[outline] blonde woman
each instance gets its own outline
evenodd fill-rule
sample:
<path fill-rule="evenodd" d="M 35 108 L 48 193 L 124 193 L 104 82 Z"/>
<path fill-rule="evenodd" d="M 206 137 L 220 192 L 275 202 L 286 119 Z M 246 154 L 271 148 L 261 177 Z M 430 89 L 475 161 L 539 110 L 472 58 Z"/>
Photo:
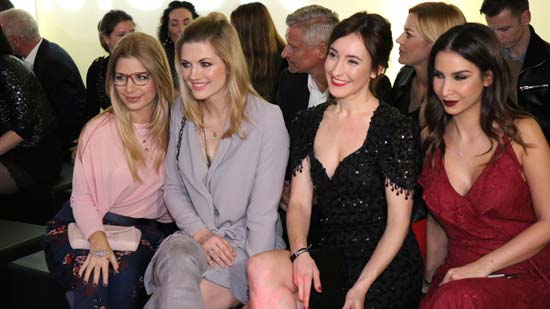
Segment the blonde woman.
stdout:
<path fill-rule="evenodd" d="M 145 280 L 147 291 L 154 293 L 145 308 L 228 308 L 247 301 L 246 263 L 249 257 L 261 252 L 284 246 L 280 233 L 276 232 L 278 203 L 280 198 L 288 155 L 289 140 L 281 112 L 277 106 L 268 103 L 259 97 L 250 85 L 246 62 L 241 50 L 237 33 L 226 18 L 217 12 L 196 20 L 186 28 L 176 45 L 176 54 L 179 64 L 181 98 L 177 100 L 172 109 L 168 152 L 166 166 L 167 180 L 164 188 L 166 204 L 181 231 L 174 234 L 165 240 L 147 270 Z"/>
<path fill-rule="evenodd" d="M 426 101 L 428 84 L 428 59 L 431 48 L 438 37 L 454 26 L 463 24 L 467 21 L 460 9 L 454 5 L 441 2 L 424 2 L 410 8 L 404 27 L 404 32 L 395 40 L 399 45 L 399 63 L 404 65 L 399 72 L 394 82 L 389 102 L 403 113 L 416 121 L 422 126 L 425 121 L 421 115 L 421 106 Z M 414 195 L 412 223 L 427 217 L 427 209 L 422 197 L 422 190 L 418 185 Z"/>
<path fill-rule="evenodd" d="M 162 231 L 170 227 L 171 218 L 165 207 L 162 192 L 165 177 L 164 162 L 168 141 L 168 119 L 173 92 L 172 81 L 167 60 L 160 43 L 151 36 L 141 33 L 132 33 L 121 39 L 113 51 L 108 65 L 106 87 L 111 96 L 112 106 L 90 121 L 81 134 L 74 170 L 73 188 L 70 205 L 63 208 L 50 224 L 44 243 L 48 267 L 56 279 L 68 290 L 72 290 L 74 308 L 106 307 L 111 308 L 142 308 L 146 296 L 141 279 L 146 267 L 164 236 Z M 113 251 L 104 232 L 104 224 L 135 226 L 143 233 L 140 244 L 135 252 L 123 251 Z M 67 225 L 74 221 L 90 245 L 90 250 L 72 249 L 68 241 Z"/>

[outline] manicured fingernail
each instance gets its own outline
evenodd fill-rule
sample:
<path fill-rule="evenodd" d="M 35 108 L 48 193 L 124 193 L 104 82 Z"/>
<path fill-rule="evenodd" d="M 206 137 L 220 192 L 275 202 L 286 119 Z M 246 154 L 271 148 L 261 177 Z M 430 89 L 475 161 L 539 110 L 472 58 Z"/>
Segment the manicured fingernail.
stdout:
<path fill-rule="evenodd" d="M 95 283 L 93 283 L 93 287 L 97 287 L 97 284 Z"/>
<path fill-rule="evenodd" d="M 87 280 L 83 280 L 84 285 L 87 285 L 88 284 Z"/>
<path fill-rule="evenodd" d="M 103 283 L 103 287 L 107 287 L 107 284 L 105 283 Z"/>

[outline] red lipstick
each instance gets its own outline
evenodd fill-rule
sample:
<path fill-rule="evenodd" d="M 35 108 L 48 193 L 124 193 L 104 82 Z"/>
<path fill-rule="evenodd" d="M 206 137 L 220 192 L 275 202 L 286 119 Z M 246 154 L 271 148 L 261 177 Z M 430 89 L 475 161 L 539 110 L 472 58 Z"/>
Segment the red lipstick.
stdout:
<path fill-rule="evenodd" d="M 452 107 L 458 103 L 458 101 L 456 100 L 442 100 L 443 104 L 448 107 Z"/>

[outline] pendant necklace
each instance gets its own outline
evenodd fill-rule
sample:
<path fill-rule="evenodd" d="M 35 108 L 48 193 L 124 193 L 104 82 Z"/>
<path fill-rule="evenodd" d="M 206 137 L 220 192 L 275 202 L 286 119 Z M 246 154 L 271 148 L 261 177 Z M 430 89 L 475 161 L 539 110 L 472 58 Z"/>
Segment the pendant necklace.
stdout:
<path fill-rule="evenodd" d="M 202 135 L 204 146 L 204 150 L 207 163 L 207 166 L 210 167 L 212 162 L 212 159 L 208 151 L 207 140 L 205 123 L 204 122 L 204 118 L 202 115 L 201 118 L 203 125 L 202 131 Z M 216 131 L 213 131 L 212 135 L 216 140 L 218 137 L 218 135 Z"/>

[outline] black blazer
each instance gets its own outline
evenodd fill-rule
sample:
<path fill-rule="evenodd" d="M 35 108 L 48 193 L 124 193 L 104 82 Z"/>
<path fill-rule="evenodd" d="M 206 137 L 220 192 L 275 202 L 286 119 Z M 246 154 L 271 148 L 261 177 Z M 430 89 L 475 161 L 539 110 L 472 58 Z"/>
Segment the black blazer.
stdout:
<path fill-rule="evenodd" d="M 274 103 L 280 107 L 282 111 L 286 127 L 289 129 L 293 119 L 295 118 L 298 111 L 307 109 L 309 100 L 310 93 L 307 84 L 308 78 L 308 74 L 304 73 L 292 73 L 287 69 L 283 69 L 280 74 Z"/>
<path fill-rule="evenodd" d="M 70 55 L 60 46 L 45 39 L 43 39 L 36 56 L 33 68 L 34 72 L 41 84 L 48 100 L 54 109 L 58 124 L 57 133 L 65 149 L 71 146 L 74 139 L 78 138 L 80 131 L 84 125 L 91 117 L 97 113 L 97 109 L 87 108 L 86 103 L 86 91 L 81 76 L 77 67 Z"/>

